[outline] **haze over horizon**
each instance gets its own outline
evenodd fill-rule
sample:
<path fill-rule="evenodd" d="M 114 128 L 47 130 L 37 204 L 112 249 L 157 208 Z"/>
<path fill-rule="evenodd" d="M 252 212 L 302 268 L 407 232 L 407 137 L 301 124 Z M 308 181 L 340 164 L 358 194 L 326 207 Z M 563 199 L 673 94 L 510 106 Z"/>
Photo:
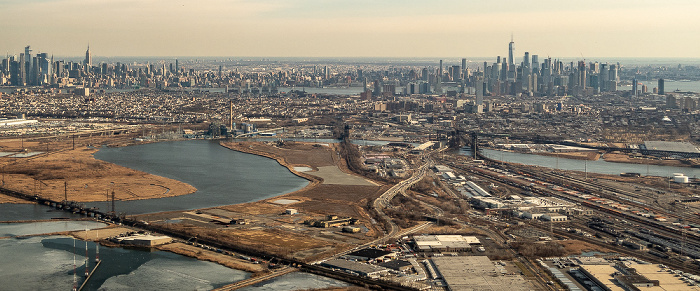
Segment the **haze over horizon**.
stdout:
<path fill-rule="evenodd" d="M 81 56 L 89 43 L 94 56 L 135 57 L 191 56 L 208 57 L 226 56 L 247 57 L 387 57 L 391 58 L 468 57 L 485 57 L 506 56 L 509 39 L 514 36 L 516 56 L 521 56 L 525 51 L 545 57 L 624 58 L 696 58 L 700 35 L 700 19 L 694 15 L 700 8 L 700 2 L 687 0 L 656 1 L 638 0 L 572 2 L 551 0 L 529 1 L 504 0 L 500 1 L 469 1 L 447 0 L 427 2 L 414 0 L 402 1 L 271 0 L 208 0 L 195 2 L 178 0 L 121 1 L 57 0 L 7 0 L 0 3 L 0 53 L 18 54 L 29 44 L 35 52 L 45 52 L 59 56 Z"/>

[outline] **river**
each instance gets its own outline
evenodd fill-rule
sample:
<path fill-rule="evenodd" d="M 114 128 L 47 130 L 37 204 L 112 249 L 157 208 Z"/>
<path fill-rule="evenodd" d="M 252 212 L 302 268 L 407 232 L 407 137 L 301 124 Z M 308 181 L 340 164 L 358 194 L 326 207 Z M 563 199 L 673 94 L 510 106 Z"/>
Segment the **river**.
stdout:
<path fill-rule="evenodd" d="M 595 173 L 618 175 L 624 172 L 631 172 L 654 176 L 669 177 L 675 173 L 682 173 L 692 178 L 696 177 L 700 177 L 700 168 L 663 166 L 623 163 L 619 163 L 607 162 L 602 159 L 595 161 L 588 161 L 537 155 L 487 149 L 481 149 L 482 153 L 487 157 L 496 160 L 507 162 L 538 166 L 546 167 L 555 169 L 570 170 Z M 462 154 L 468 155 L 470 151 L 462 150 Z"/>

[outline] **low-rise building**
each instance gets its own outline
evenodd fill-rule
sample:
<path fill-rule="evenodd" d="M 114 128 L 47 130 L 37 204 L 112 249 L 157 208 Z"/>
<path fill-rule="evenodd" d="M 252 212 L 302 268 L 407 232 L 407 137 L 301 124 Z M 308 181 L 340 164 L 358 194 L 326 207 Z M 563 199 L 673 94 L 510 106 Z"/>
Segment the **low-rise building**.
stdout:
<path fill-rule="evenodd" d="M 342 270 L 349 273 L 374 278 L 381 276 L 383 274 L 388 273 L 390 269 L 383 267 L 359 262 L 336 259 L 335 260 L 331 260 L 321 263 L 322 266 L 333 269 L 337 269 Z"/>
<path fill-rule="evenodd" d="M 153 247 L 154 246 L 170 243 L 172 240 L 172 238 L 165 236 L 157 236 L 146 234 L 136 234 L 134 235 L 114 238 L 114 241 L 121 244 L 127 244 L 137 246 Z"/>
<path fill-rule="evenodd" d="M 469 251 L 473 245 L 477 245 L 481 243 L 479 239 L 473 236 L 451 235 L 422 235 L 413 237 L 416 251 L 423 251 L 444 252 L 449 251 L 454 252 L 465 251 Z"/>
<path fill-rule="evenodd" d="M 562 215 L 554 213 L 547 213 L 543 215 L 539 218 L 545 221 L 558 222 L 563 222 L 568 220 L 568 218 L 566 215 Z"/>

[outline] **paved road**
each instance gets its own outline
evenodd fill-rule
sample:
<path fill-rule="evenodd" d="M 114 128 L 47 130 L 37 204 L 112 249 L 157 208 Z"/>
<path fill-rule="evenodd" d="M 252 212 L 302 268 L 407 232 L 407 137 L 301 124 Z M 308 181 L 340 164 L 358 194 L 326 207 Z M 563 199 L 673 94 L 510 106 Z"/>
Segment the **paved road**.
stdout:
<path fill-rule="evenodd" d="M 393 198 L 398 194 L 404 191 L 422 179 L 428 172 L 433 163 L 428 157 L 426 163 L 416 170 L 411 177 L 398 183 L 388 190 L 375 200 L 373 205 L 382 220 L 387 221 L 389 225 L 389 230 L 387 234 L 383 236 L 380 240 L 388 239 L 396 236 L 399 229 L 392 221 L 390 217 L 383 212 L 383 211 Z"/>
<path fill-rule="evenodd" d="M 433 163 L 430 159 L 426 157 L 426 161 L 422 166 L 417 169 L 411 177 L 398 183 L 388 190 L 375 200 L 373 204 L 374 208 L 378 213 L 381 219 L 388 222 L 389 229 L 386 234 L 372 241 L 359 246 L 353 249 L 349 250 L 334 255 L 331 257 L 336 257 L 341 256 L 356 250 L 360 249 L 386 241 L 390 239 L 409 234 L 425 228 L 432 224 L 431 222 L 424 222 L 411 228 L 400 231 L 399 227 L 383 211 L 390 202 L 397 194 L 401 193 L 425 177 Z M 327 259 L 322 259 L 311 264 L 319 263 Z"/>

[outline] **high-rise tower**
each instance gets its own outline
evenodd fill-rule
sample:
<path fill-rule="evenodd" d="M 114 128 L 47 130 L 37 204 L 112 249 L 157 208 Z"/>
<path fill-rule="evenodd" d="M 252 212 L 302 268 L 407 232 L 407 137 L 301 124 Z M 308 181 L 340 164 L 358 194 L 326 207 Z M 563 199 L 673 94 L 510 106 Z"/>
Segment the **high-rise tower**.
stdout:
<path fill-rule="evenodd" d="M 88 46 L 85 55 L 84 65 L 89 68 L 92 67 L 92 58 L 90 49 L 88 43 Z"/>
<path fill-rule="evenodd" d="M 508 61 L 509 66 L 513 66 L 514 64 L 514 51 L 515 49 L 514 44 L 513 37 L 511 34 L 511 40 L 509 44 L 509 48 Z"/>
<path fill-rule="evenodd" d="M 29 83 L 31 71 L 32 69 L 32 58 L 31 54 L 32 50 L 28 44 L 25 48 L 24 61 L 22 65 L 24 66 L 24 79 L 25 85 Z"/>

